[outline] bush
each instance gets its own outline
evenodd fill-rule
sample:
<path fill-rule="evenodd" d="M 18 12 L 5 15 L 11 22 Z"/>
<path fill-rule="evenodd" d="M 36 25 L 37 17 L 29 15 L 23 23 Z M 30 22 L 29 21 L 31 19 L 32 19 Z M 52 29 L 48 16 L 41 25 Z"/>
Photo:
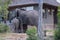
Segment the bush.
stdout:
<path fill-rule="evenodd" d="M 55 31 L 54 38 L 56 40 L 60 40 L 60 10 L 59 12 L 60 8 L 59 6 L 58 11 L 58 15 L 57 13 L 58 20 L 57 27 Z"/>
<path fill-rule="evenodd" d="M 60 40 L 60 28 L 57 28 L 55 31 L 54 35 L 54 39 L 56 40 Z"/>
<path fill-rule="evenodd" d="M 0 23 L 0 33 L 5 33 L 9 31 L 9 27 L 5 24 L 4 23 Z"/>
<path fill-rule="evenodd" d="M 28 37 L 27 40 L 37 40 L 37 31 L 36 27 L 32 27 L 34 28 L 27 29 L 26 34 L 27 32 Z"/>

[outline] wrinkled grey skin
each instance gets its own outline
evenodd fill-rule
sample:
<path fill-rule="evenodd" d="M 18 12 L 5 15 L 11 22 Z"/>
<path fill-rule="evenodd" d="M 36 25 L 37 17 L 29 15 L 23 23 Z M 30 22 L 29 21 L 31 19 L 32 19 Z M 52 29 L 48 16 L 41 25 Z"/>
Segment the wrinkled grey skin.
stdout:
<path fill-rule="evenodd" d="M 12 25 L 15 25 L 12 27 L 13 31 L 13 32 L 18 33 L 19 21 L 17 18 L 13 18 L 13 20 L 11 20 Z"/>
<path fill-rule="evenodd" d="M 34 10 L 26 11 L 18 9 L 17 11 L 16 9 L 16 13 L 19 14 L 19 19 L 21 19 L 23 23 L 24 24 L 37 26 L 38 24 L 38 11 Z"/>

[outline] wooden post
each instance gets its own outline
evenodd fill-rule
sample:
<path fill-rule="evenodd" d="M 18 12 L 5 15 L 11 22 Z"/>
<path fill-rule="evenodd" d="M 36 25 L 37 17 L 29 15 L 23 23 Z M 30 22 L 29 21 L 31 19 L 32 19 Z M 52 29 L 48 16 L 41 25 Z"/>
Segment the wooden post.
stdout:
<path fill-rule="evenodd" d="M 39 40 L 44 40 L 43 36 L 44 38 L 43 33 L 43 27 L 42 29 L 43 25 L 42 27 L 43 23 L 42 25 L 43 17 L 42 18 L 43 14 L 42 12 L 43 6 L 43 0 L 38 0 L 39 4 L 39 15 L 38 26 L 38 34 Z"/>

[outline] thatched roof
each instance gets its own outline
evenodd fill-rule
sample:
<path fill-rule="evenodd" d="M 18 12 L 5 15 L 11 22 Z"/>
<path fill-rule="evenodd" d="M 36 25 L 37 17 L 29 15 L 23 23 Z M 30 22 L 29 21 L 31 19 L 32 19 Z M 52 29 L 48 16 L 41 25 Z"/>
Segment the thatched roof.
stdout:
<path fill-rule="evenodd" d="M 23 5 L 35 4 L 38 4 L 38 0 L 12 0 L 11 4 L 8 6 L 12 6 Z M 55 6 L 59 6 L 60 4 L 55 0 L 43 0 L 43 3 Z"/>

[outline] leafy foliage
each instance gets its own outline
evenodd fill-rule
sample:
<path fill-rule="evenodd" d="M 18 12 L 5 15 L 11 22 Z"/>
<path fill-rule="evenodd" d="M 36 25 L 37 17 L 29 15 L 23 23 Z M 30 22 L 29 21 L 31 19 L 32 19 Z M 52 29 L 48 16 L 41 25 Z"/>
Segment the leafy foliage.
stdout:
<path fill-rule="evenodd" d="M 28 36 L 27 40 L 37 40 L 37 31 L 35 27 L 32 28 L 28 29 L 27 30 L 26 32 Z"/>
<path fill-rule="evenodd" d="M 0 0 L 0 17 L 4 17 L 4 19 L 7 19 L 8 10 L 8 6 L 11 0 Z"/>
<path fill-rule="evenodd" d="M 4 33 L 9 32 L 9 28 L 6 24 L 2 23 L 0 23 L 0 33 Z"/>
<path fill-rule="evenodd" d="M 54 35 L 55 40 L 60 40 L 60 6 L 58 9 L 58 15 L 57 13 L 58 18 L 58 22 L 57 27 L 55 31 L 55 35 L 54 33 L 55 37 Z"/>

